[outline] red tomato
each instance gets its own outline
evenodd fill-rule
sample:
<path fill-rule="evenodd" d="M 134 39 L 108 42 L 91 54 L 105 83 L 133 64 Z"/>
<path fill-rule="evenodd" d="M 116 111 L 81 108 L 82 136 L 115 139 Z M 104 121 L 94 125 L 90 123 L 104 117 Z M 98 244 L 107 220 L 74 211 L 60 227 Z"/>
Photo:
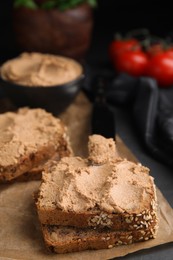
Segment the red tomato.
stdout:
<path fill-rule="evenodd" d="M 171 51 L 166 51 L 162 53 L 156 55 L 151 58 L 148 64 L 146 73 L 147 75 L 156 79 L 159 85 L 159 86 L 166 87 L 173 85 L 173 52 Z"/>
<path fill-rule="evenodd" d="M 147 55 L 143 52 L 139 50 L 137 51 L 126 51 L 119 54 L 114 61 L 114 65 L 117 72 L 124 72 L 130 74 L 128 75 L 136 76 L 140 76 L 144 75 L 148 64 L 148 59 Z"/>
<path fill-rule="evenodd" d="M 172 55 L 173 57 L 173 48 L 171 47 L 170 47 L 166 49 L 165 50 L 163 44 L 159 43 L 156 44 L 154 44 L 149 47 L 146 51 L 146 54 L 147 52 L 149 58 L 151 58 L 156 55 L 163 53 L 167 52 L 165 53 Z"/>
<path fill-rule="evenodd" d="M 117 55 L 118 54 L 125 51 L 130 50 L 141 50 L 141 46 L 138 40 L 134 39 L 129 39 L 125 40 L 115 40 L 110 43 L 109 48 L 109 53 L 111 60 L 115 60 L 114 59 Z"/>
<path fill-rule="evenodd" d="M 146 51 L 147 54 L 149 58 L 151 58 L 156 55 L 160 53 L 164 52 L 162 44 L 158 43 L 156 44 L 154 44 L 148 47 Z"/>

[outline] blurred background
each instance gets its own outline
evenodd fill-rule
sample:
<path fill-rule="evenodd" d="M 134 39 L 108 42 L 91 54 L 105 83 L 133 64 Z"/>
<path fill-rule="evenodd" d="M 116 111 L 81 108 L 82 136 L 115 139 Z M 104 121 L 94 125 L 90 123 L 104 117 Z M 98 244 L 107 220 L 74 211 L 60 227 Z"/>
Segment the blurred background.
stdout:
<path fill-rule="evenodd" d="M 90 47 L 88 50 L 86 58 L 88 62 L 93 64 L 99 62 L 107 62 L 108 60 L 107 47 L 113 37 L 115 32 L 125 33 L 130 30 L 144 27 L 149 29 L 152 33 L 157 35 L 164 36 L 168 34 L 172 34 L 173 29 L 172 14 L 172 10 L 169 5 L 161 3 L 157 1 L 152 1 L 152 3 L 148 3 L 145 1 L 139 1 L 135 0 L 131 1 L 127 1 L 121 0 L 122 1 L 108 0 L 98 0 L 98 6 L 94 10 L 94 26 L 91 41 Z M 0 1 L 0 63 L 18 54 L 14 38 L 12 17 L 13 9 L 13 0 L 6 0 L 4 1 Z"/>

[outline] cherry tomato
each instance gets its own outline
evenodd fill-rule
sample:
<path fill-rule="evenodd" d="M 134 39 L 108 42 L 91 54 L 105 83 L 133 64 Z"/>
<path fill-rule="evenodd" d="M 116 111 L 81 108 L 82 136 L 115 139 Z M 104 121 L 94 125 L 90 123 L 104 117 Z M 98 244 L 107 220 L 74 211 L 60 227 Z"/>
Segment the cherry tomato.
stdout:
<path fill-rule="evenodd" d="M 119 40 L 115 40 L 110 43 L 109 48 L 109 55 L 112 61 L 113 59 L 114 61 L 114 59 L 117 55 L 118 54 L 125 51 L 130 50 L 141 50 L 141 46 L 138 40 L 131 38 L 133 39 Z"/>
<path fill-rule="evenodd" d="M 136 76 L 140 76 L 144 75 L 148 64 L 148 59 L 147 55 L 143 52 L 139 50 L 135 51 L 127 51 L 120 53 L 119 54 L 114 61 L 114 65 L 117 72 L 124 72 L 130 74 L 128 75 Z"/>
<path fill-rule="evenodd" d="M 171 47 L 169 47 L 165 49 L 163 45 L 164 44 L 158 43 L 156 44 L 154 44 L 148 47 L 146 51 L 147 54 L 149 58 L 151 58 L 156 55 L 163 53 L 167 52 L 165 53 L 167 53 L 168 56 L 168 54 L 173 56 L 173 48 Z"/>
<path fill-rule="evenodd" d="M 158 43 L 156 44 L 154 44 L 150 46 L 147 48 L 146 52 L 149 58 L 151 58 L 156 55 L 160 53 L 163 53 L 164 52 L 162 44 Z"/>
<path fill-rule="evenodd" d="M 157 54 L 151 58 L 148 64 L 146 72 L 147 75 L 156 79 L 160 87 L 168 87 L 172 85 L 173 85 L 173 52 L 171 51 L 165 51 L 165 52 Z"/>

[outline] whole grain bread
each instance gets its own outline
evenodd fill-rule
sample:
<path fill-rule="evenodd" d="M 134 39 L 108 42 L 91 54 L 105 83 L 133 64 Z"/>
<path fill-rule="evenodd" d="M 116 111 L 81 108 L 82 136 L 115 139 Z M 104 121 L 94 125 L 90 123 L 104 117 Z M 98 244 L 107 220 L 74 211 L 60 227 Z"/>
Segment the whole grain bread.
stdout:
<path fill-rule="evenodd" d="M 78 228 L 59 226 L 42 225 L 42 229 L 45 243 L 49 251 L 56 253 L 65 253 L 81 251 L 85 250 L 98 249 L 110 249 L 117 246 L 123 245 L 127 245 L 131 244 L 135 242 L 139 242 L 146 241 L 150 239 L 155 238 L 156 233 L 155 229 L 138 230 L 128 231 L 114 231 L 106 229 L 102 230 L 88 229 L 83 230 Z"/>
<path fill-rule="evenodd" d="M 115 147 L 113 149 L 113 141 L 100 136 L 95 135 L 90 137 L 89 142 L 89 155 L 87 159 L 76 157 L 62 158 L 60 162 L 53 162 L 47 166 L 43 174 L 42 183 L 39 190 L 36 203 L 39 219 L 42 224 L 64 226 L 70 226 L 78 228 L 88 228 L 103 229 L 107 227 L 111 230 L 132 231 L 154 229 L 158 225 L 157 213 L 157 199 L 155 189 L 154 179 L 149 175 L 149 169 L 139 164 L 134 163 L 121 158 L 118 159 Z M 108 147 L 110 147 L 110 152 L 108 152 Z M 95 146 L 97 152 L 94 152 Z M 112 157 L 115 153 L 115 158 Z"/>
<path fill-rule="evenodd" d="M 0 157 L 0 182 L 10 181 L 19 177 L 20 176 L 30 176 L 29 172 L 33 172 L 32 176 L 37 173 L 39 174 L 42 169 L 42 165 L 46 163 L 49 160 L 56 154 L 61 158 L 63 156 L 68 156 L 72 154 L 72 151 L 70 146 L 66 128 L 60 119 L 56 118 L 51 114 L 42 109 L 36 109 L 22 108 L 15 112 L 8 112 L 0 115 L 0 148 L 1 152 Z"/>
<path fill-rule="evenodd" d="M 16 182 L 25 182 L 35 180 L 41 180 L 42 178 L 42 173 L 44 169 L 45 168 L 47 163 L 52 161 L 53 160 L 59 161 L 62 157 L 66 157 L 67 156 L 72 155 L 72 152 L 69 153 L 70 150 L 66 149 L 68 150 L 61 151 L 60 148 L 57 154 L 57 152 L 49 159 L 43 162 L 38 166 L 34 168 L 33 168 L 29 171 L 24 173 L 13 179 L 9 180 L 0 180 L 0 183 L 4 184 L 8 184 Z"/>

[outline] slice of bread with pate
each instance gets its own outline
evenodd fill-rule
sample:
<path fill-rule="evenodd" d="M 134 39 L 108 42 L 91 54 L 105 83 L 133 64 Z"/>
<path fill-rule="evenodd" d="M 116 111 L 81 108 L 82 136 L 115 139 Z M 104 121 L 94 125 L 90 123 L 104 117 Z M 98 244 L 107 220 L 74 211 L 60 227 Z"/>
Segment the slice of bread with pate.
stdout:
<path fill-rule="evenodd" d="M 117 246 L 124 245 L 129 245 L 133 243 L 138 242 L 146 241 L 150 239 L 155 237 L 155 235 L 151 229 L 142 230 L 124 231 L 117 231 L 106 229 L 100 230 L 90 229 L 92 228 L 86 229 L 82 229 L 70 227 L 58 226 L 43 225 L 42 230 L 46 246 L 50 252 L 55 253 L 65 253 L 76 252 L 86 250 L 110 249 Z"/>
<path fill-rule="evenodd" d="M 0 115 L 0 182 L 4 182 L 13 180 L 24 174 L 29 177 L 29 171 L 40 172 L 41 166 L 54 156 L 55 154 L 60 158 L 64 156 L 68 156 L 72 154 L 72 151 L 69 144 L 69 139 L 67 134 L 67 130 L 63 123 L 57 118 L 43 109 L 36 109 L 22 108 L 15 112 L 8 112 Z M 34 171 L 34 168 L 40 171 Z"/>
<path fill-rule="evenodd" d="M 101 136 L 95 135 L 90 137 L 89 146 L 89 155 L 87 159 L 83 159 L 79 157 L 62 158 L 59 162 L 53 162 L 49 164 L 43 173 L 42 183 L 39 190 L 36 203 L 39 218 L 41 223 L 48 225 L 69 226 L 79 228 L 85 228 L 104 229 L 105 227 L 115 231 L 122 230 L 126 231 L 149 230 L 155 235 L 158 221 L 157 216 L 157 201 L 155 185 L 153 179 L 149 174 L 149 169 L 139 164 L 117 157 L 115 145 L 112 139 L 106 139 Z"/>

